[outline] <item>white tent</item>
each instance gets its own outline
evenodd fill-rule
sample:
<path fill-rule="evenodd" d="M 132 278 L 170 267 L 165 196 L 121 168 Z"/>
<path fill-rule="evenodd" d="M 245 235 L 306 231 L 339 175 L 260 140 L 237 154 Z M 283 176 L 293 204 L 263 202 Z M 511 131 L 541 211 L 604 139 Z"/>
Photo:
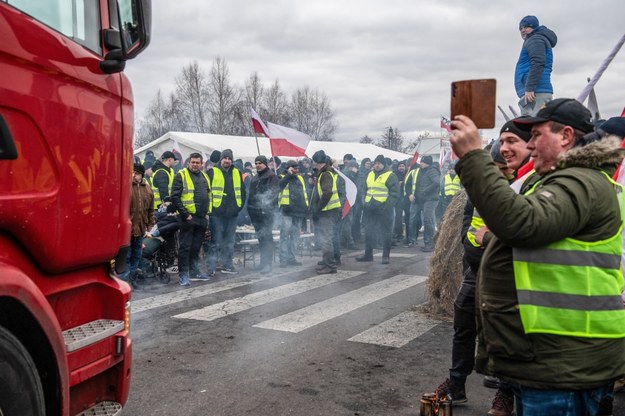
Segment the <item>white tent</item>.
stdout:
<path fill-rule="evenodd" d="M 221 151 L 228 148 L 232 149 L 234 158 L 252 162 L 259 153 L 268 157 L 271 156 L 269 139 L 265 137 L 258 137 L 258 149 L 254 137 L 232 136 L 197 133 L 175 132 L 169 132 L 154 141 L 135 150 L 134 154 L 143 160 L 147 151 L 151 150 L 157 159 L 164 151 L 177 149 L 185 159 L 193 152 L 203 153 L 205 161 L 214 150 Z M 359 161 L 367 157 L 373 160 L 377 155 L 382 154 L 386 157 L 399 160 L 409 159 L 413 156 L 369 144 L 364 144 L 352 142 L 333 142 L 311 141 L 308 146 L 306 153 L 310 158 L 317 150 L 324 150 L 326 154 L 342 163 L 343 155 L 350 153 Z M 284 161 L 290 159 L 281 155 L 276 155 Z"/>

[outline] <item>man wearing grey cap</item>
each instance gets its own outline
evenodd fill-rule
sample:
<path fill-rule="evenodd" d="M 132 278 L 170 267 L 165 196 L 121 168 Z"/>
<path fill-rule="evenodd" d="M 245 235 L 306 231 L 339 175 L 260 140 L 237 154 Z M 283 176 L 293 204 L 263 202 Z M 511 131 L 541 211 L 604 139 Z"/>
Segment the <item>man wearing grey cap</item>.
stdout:
<path fill-rule="evenodd" d="M 624 284 L 621 263 L 622 247 L 622 220 L 616 188 L 621 188 L 611 178 L 623 157 L 620 140 L 611 137 L 585 144 L 581 138 L 593 130 L 590 111 L 574 99 L 557 99 L 550 102 L 533 117 L 514 120 L 518 127 L 532 132 L 528 145 L 536 174 L 524 182 L 518 195 L 499 173 L 487 152 L 480 148 L 481 141 L 479 130 L 469 118 L 461 115 L 452 120 L 451 144 L 454 151 L 460 158 L 456 169 L 469 196 L 493 236 L 485 251 L 479 268 L 475 303 L 478 333 L 477 371 L 509 382 L 515 394 L 517 414 L 528 415 L 544 414 L 546 404 L 550 414 L 567 415 L 596 414 L 599 402 L 611 390 L 612 382 L 625 374 L 625 312 L 621 296 Z"/>

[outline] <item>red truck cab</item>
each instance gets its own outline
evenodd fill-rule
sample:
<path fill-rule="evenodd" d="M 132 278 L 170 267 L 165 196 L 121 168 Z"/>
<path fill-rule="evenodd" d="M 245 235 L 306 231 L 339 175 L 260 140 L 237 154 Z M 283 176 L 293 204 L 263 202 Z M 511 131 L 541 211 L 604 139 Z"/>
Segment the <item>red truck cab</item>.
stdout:
<path fill-rule="evenodd" d="M 130 233 L 129 211 L 133 132 L 133 98 L 130 83 L 122 72 L 126 60 L 133 58 L 149 44 L 151 19 L 150 0 L 0 0 L 0 179 L 3 187 L 0 193 L 0 416 L 118 414 L 127 398 L 130 381 L 132 352 L 129 334 L 130 287 L 114 277 L 124 268 Z"/>

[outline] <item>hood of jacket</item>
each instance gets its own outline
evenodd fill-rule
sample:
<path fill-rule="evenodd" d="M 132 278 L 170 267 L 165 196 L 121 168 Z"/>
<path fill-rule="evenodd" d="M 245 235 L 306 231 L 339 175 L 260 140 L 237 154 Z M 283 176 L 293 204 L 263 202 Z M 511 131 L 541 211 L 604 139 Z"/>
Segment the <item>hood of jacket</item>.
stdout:
<path fill-rule="evenodd" d="M 531 39 L 532 37 L 541 36 L 545 38 L 548 42 L 551 48 L 555 47 L 557 43 L 557 35 L 550 29 L 544 26 L 540 26 L 534 30 L 528 35 L 527 40 Z"/>
<path fill-rule="evenodd" d="M 559 156 L 558 163 L 558 168 L 574 167 L 597 168 L 613 172 L 620 163 L 625 155 L 625 148 L 621 148 L 621 141 L 619 137 L 611 135 L 602 139 L 580 147 L 573 147 Z"/>

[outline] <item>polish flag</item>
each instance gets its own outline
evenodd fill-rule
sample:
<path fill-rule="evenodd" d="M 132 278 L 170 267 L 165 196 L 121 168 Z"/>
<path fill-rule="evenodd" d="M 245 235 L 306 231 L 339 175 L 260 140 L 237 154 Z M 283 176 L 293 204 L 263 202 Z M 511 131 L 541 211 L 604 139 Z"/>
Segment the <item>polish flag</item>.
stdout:
<path fill-rule="evenodd" d="M 348 214 L 351 208 L 355 203 L 357 195 L 357 188 L 355 184 L 344 174 L 339 170 L 337 168 L 336 172 L 343 178 L 345 182 L 346 196 L 346 200 L 342 210 L 342 219 L 344 219 Z"/>
<path fill-rule="evenodd" d="M 262 120 L 255 110 L 251 107 L 250 107 L 252 119 L 253 128 L 255 132 L 263 135 L 267 137 L 270 137 L 268 128 L 267 127 Z"/>
<path fill-rule="evenodd" d="M 308 145 L 312 138 L 306 134 L 293 129 L 268 122 L 267 124 L 268 128 L 272 155 L 279 156 L 291 156 L 295 157 L 306 156 L 305 152 Z"/>

